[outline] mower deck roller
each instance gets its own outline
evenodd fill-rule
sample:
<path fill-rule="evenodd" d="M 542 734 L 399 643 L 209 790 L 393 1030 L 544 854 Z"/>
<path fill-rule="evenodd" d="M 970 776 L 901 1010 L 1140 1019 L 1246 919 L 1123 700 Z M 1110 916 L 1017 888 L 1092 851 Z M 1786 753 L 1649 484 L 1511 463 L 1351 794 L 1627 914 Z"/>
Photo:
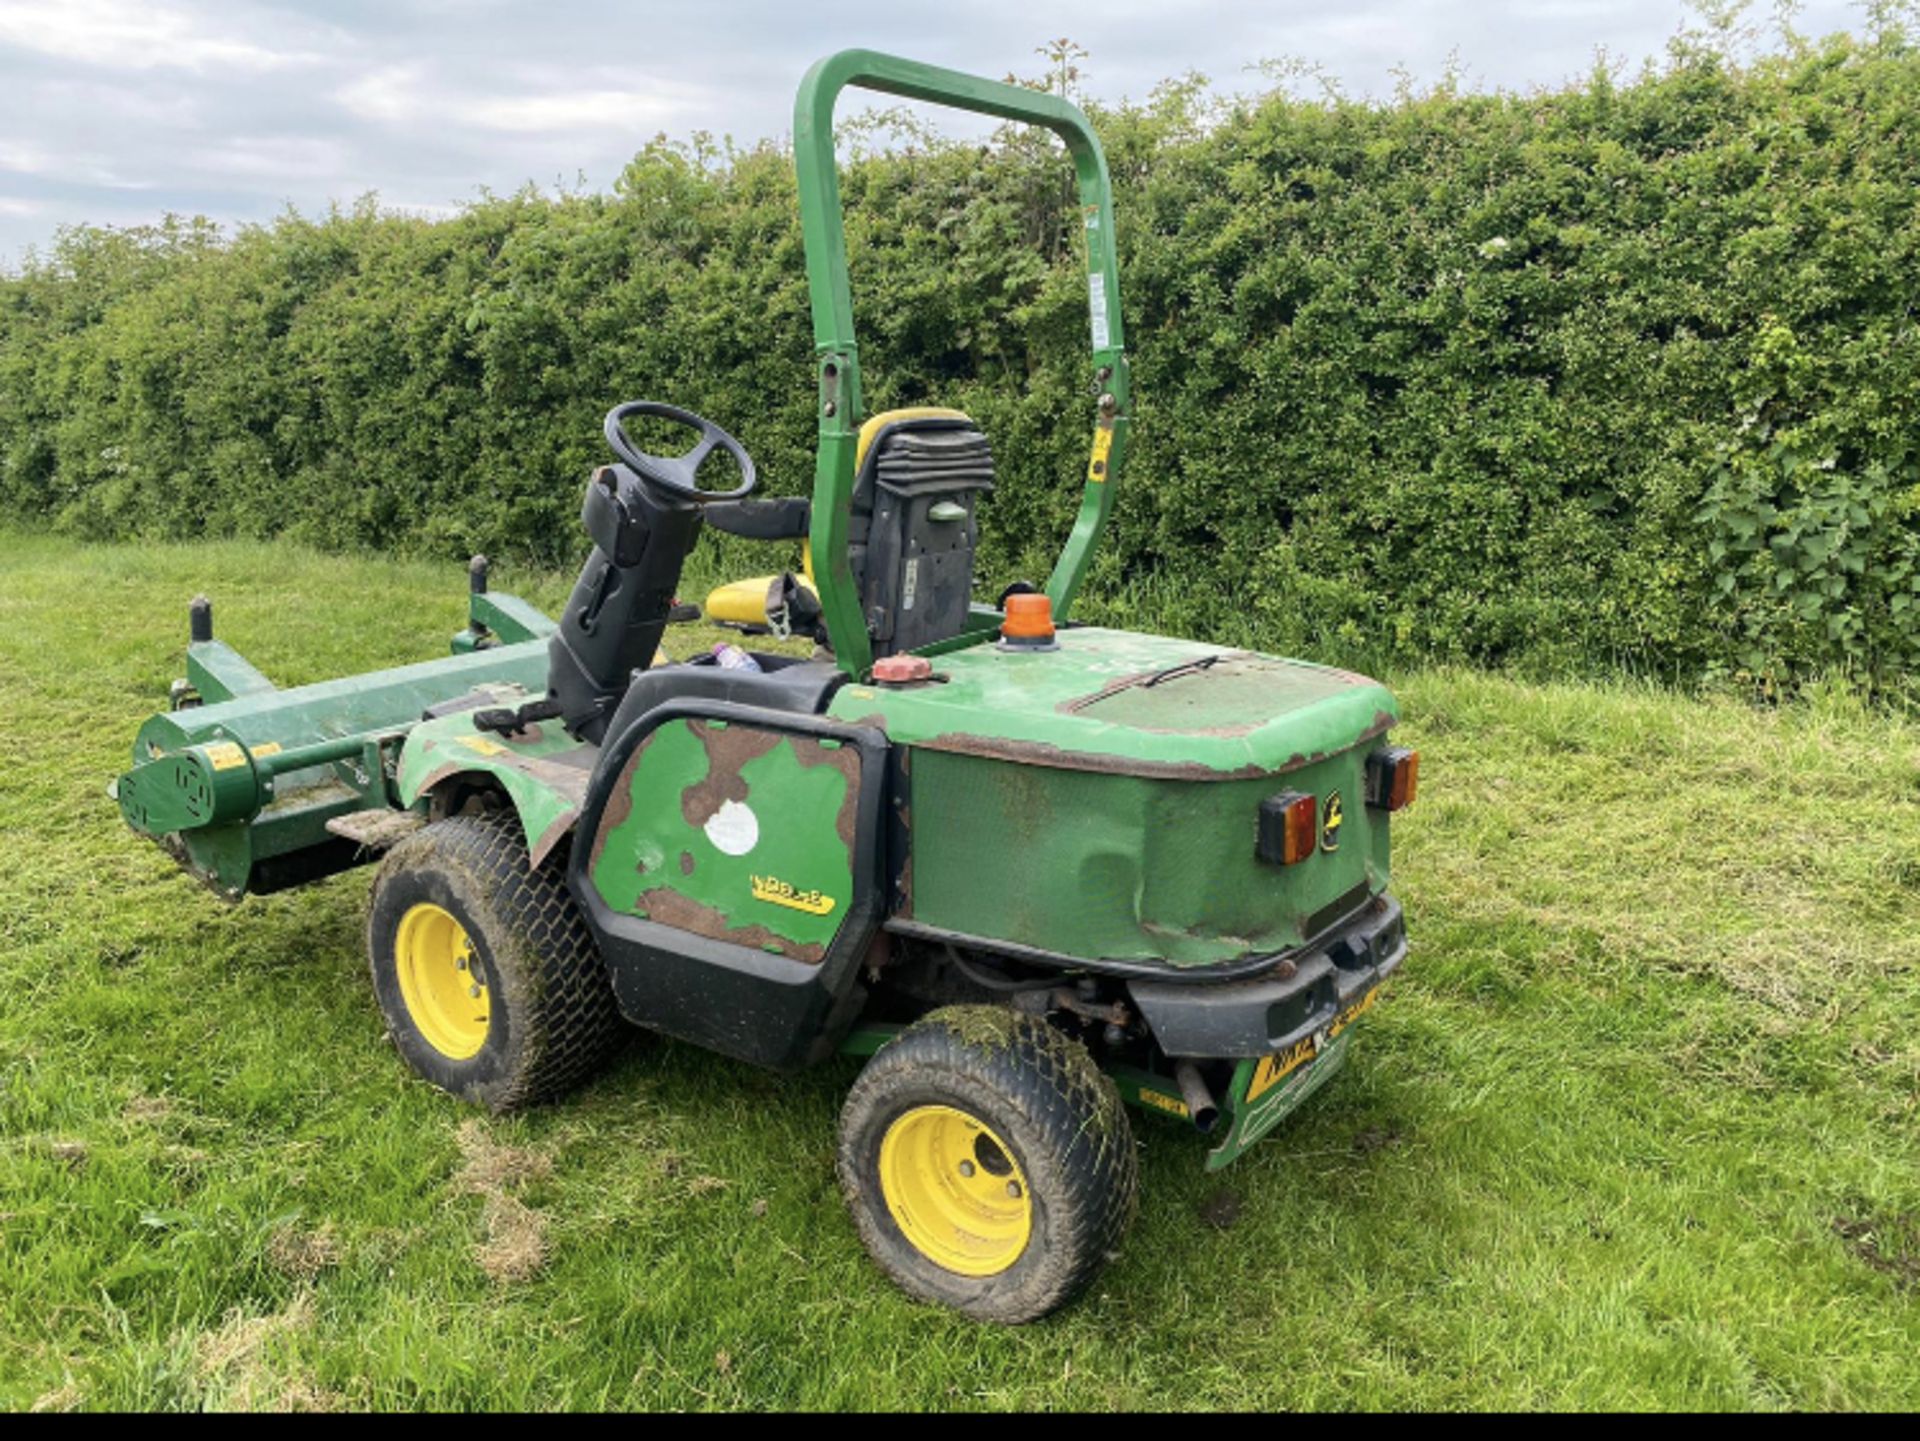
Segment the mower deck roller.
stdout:
<path fill-rule="evenodd" d="M 232 649 L 212 637 L 210 609 L 202 599 L 194 602 L 187 678 L 174 686 L 175 708 L 152 717 L 141 727 L 133 747 L 137 763 L 111 787 L 128 826 L 164 844 L 187 869 L 227 899 L 281 890 L 373 859 L 366 846 L 328 826 L 362 811 L 390 812 L 395 804 L 392 783 L 400 743 L 426 713 L 452 696 L 497 691 L 502 702 L 546 690 L 549 620 L 511 597 L 489 597 L 484 590 L 484 567 L 477 567 L 472 626 L 455 638 L 456 653 L 445 658 L 282 691 Z M 497 642 L 502 631 L 527 637 L 511 645 Z"/>
<path fill-rule="evenodd" d="M 1414 797 L 1418 757 L 1386 740 L 1399 715 L 1391 693 L 1366 676 L 1251 651 L 1076 623 L 1070 613 L 1121 482 L 1131 411 L 1108 167 L 1087 117 L 1063 98 L 864 51 L 846 51 L 809 70 L 795 103 L 794 156 L 814 326 L 818 444 L 811 493 L 758 501 L 747 449 L 709 420 L 658 401 L 622 403 L 604 422 L 614 460 L 587 480 L 580 518 L 592 546 L 558 623 L 509 596 L 491 596 L 475 561 L 467 626 L 446 659 L 281 692 L 212 634 L 210 609 L 196 603 L 187 669 L 170 710 L 146 723 L 116 793 L 124 817 L 228 898 L 290 886 L 383 855 L 367 915 L 368 968 L 398 1056 L 438 1088 L 501 1111 L 548 1098 L 591 1075 L 628 1024 L 780 1071 L 843 1054 L 870 1057 L 842 1112 L 836 1170 L 860 1236 L 882 1269 L 912 1294 L 990 1321 L 1027 1322 L 1073 1299 L 1116 1251 L 1133 1212 L 1138 1174 L 1128 1104 L 1208 1137 L 1210 1169 L 1231 1163 L 1329 1082 L 1408 946 L 1391 883 L 1390 819 Z M 979 518 L 994 506 L 995 475 L 1020 463 L 963 413 L 931 403 L 865 414 L 832 136 L 835 99 L 850 85 L 1046 127 L 1064 140 L 1074 168 L 1088 299 L 1088 445 L 1074 523 L 1045 582 L 977 576 Z M 687 557 L 706 525 L 743 538 L 801 545 L 807 574 L 758 578 L 767 629 L 813 650 L 667 662 L 658 650 Z M 647 454 L 624 424 L 648 416 L 699 432 L 684 455 Z M 702 467 L 716 450 L 732 462 L 732 488 Z"/>

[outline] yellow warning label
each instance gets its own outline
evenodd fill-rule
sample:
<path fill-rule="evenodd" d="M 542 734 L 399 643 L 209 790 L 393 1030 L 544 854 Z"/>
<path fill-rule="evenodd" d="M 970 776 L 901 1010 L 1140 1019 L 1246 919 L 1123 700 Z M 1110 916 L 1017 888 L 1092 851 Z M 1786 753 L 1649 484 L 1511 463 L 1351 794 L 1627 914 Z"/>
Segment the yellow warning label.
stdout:
<path fill-rule="evenodd" d="M 463 744 L 483 755 L 490 757 L 507 753 L 509 748 L 484 736 L 476 735 L 467 735 L 459 738 Z"/>
<path fill-rule="evenodd" d="M 818 890 L 799 891 L 789 883 L 776 878 L 754 875 L 750 877 L 753 898 L 820 916 L 828 915 L 837 905 L 836 899 Z"/>
<path fill-rule="evenodd" d="M 1338 1015 L 1332 1023 L 1322 1031 L 1304 1038 L 1282 1051 L 1265 1057 L 1256 1069 L 1247 1089 L 1246 1101 L 1250 1103 L 1308 1061 L 1312 1060 L 1356 1019 L 1373 1006 L 1379 994 L 1378 986 Z"/>
<path fill-rule="evenodd" d="M 1110 425 L 1102 425 L 1096 429 L 1088 473 L 1089 482 L 1104 483 L 1108 477 L 1109 460 L 1114 432 Z"/>
<path fill-rule="evenodd" d="M 1316 1037 L 1308 1036 L 1295 1043 L 1284 1051 L 1275 1053 L 1262 1059 L 1249 1085 L 1246 1098 L 1250 1103 L 1317 1054 Z"/>
<path fill-rule="evenodd" d="M 1143 1088 L 1138 1093 L 1141 1104 L 1181 1117 L 1186 1117 L 1189 1113 L 1188 1107 L 1181 1101 L 1158 1092 Z"/>
<path fill-rule="evenodd" d="M 270 742 L 249 748 L 251 755 L 257 759 L 279 754 L 284 748 L 280 742 Z"/>
<path fill-rule="evenodd" d="M 222 741 L 206 745 L 203 750 L 214 771 L 222 771 L 247 765 L 246 751 L 238 744 L 230 741 Z"/>

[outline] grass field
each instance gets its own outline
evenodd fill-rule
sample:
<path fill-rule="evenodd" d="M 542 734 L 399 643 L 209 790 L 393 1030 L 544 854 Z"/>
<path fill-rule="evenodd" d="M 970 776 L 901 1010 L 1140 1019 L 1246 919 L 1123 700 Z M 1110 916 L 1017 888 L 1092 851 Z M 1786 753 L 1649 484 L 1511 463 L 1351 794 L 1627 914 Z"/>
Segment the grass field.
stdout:
<path fill-rule="evenodd" d="M 463 570 L 238 544 L 101 548 L 0 533 L 0 1403 L 20 1407 L 1915 1407 L 1920 1390 L 1920 729 L 1831 695 L 1774 712 L 1638 688 L 1522 685 L 1459 671 L 1393 677 L 1423 761 L 1421 801 L 1396 824 L 1396 871 L 1415 951 L 1357 1037 L 1350 1071 L 1238 1166 L 1207 1177 L 1201 1143 L 1172 1124 L 1140 1118 L 1144 1204 L 1124 1254 L 1076 1309 L 1024 1330 L 987 1330 L 907 1301 L 864 1256 L 832 1183 L 834 1122 L 855 1062 L 784 1080 L 682 1046 L 639 1038 L 602 1079 L 563 1104 L 498 1122 L 414 1081 L 385 1042 L 361 952 L 366 872 L 228 909 L 123 828 L 103 789 L 182 664 L 189 596 L 213 594 L 218 632 L 283 685 L 435 655 L 463 619 Z M 552 607 L 563 582 L 496 572 L 496 584 Z"/>

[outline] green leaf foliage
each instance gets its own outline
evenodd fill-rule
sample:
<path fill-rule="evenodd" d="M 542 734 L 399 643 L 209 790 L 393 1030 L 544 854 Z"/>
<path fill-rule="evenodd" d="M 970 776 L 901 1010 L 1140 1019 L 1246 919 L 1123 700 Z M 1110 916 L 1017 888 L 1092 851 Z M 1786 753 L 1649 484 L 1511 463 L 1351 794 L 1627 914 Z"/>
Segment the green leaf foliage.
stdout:
<path fill-rule="evenodd" d="M 1616 670 L 1777 686 L 1836 669 L 1885 684 L 1920 661 L 1920 328 L 1920 52 L 1889 22 L 1865 39 L 1838 36 L 1740 62 L 1696 38 L 1631 78 L 1604 69 L 1560 90 L 1486 96 L 1444 86 L 1377 104 L 1285 93 L 1223 101 L 1192 80 L 1095 115 L 1114 167 L 1137 406 L 1134 453 L 1084 614 L 1330 658 L 1467 660 L 1561 673 Z M 477 549 L 557 566 L 578 558 L 577 486 L 601 454 L 599 419 L 618 400 L 644 395 L 690 405 L 743 437 L 775 494 L 809 487 L 814 429 L 806 291 L 789 154 L 770 142 L 741 149 L 699 140 L 649 145 L 607 194 L 490 196 L 439 222 L 359 207 L 222 235 L 199 220 L 137 230 L 75 229 L 0 285 L 0 514 L 88 537 L 287 536 L 325 547 L 457 556 Z M 905 143 L 849 149 L 844 188 L 868 405 L 951 403 L 971 412 L 994 440 L 1002 481 L 985 514 L 987 583 L 1043 575 L 1074 510 L 1091 422 L 1082 279 L 1068 168 L 1051 140 L 1007 132 L 984 144 L 939 143 L 907 128 Z"/>

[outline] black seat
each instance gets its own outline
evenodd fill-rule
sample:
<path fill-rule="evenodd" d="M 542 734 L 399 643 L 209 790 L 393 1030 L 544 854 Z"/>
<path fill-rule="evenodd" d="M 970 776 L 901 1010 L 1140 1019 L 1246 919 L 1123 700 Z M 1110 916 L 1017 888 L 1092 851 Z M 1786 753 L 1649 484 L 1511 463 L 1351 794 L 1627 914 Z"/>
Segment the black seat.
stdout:
<path fill-rule="evenodd" d="M 803 714 L 821 714 L 846 677 L 836 664 L 773 654 L 754 654 L 762 669 L 758 673 L 721 667 L 710 654 L 686 662 L 636 671 L 608 727 L 608 736 L 620 735 L 633 721 L 669 701 L 708 700 Z"/>
<path fill-rule="evenodd" d="M 963 633 L 972 599 L 973 563 L 977 543 L 976 498 L 994 487 L 991 449 L 985 436 L 960 412 L 899 412 L 868 422 L 852 499 L 850 561 L 877 656 L 908 651 Z"/>

